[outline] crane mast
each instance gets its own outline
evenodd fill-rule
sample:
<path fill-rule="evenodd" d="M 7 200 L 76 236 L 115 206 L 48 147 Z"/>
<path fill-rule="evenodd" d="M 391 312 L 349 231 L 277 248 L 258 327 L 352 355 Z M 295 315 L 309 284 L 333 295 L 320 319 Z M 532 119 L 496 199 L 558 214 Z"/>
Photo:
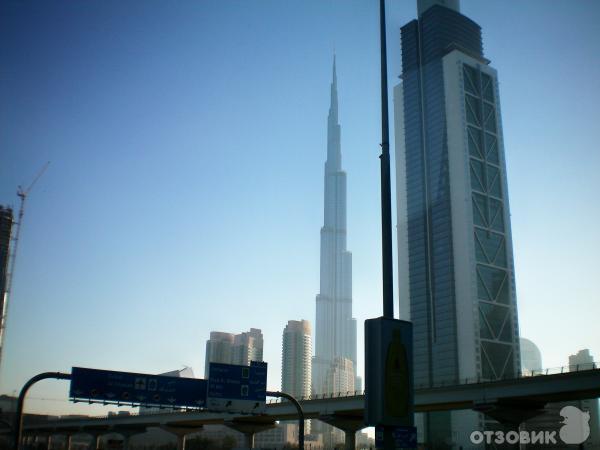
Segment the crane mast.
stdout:
<path fill-rule="evenodd" d="M 0 292 L 0 368 L 2 361 L 7 313 L 8 302 L 12 287 L 12 283 L 15 267 L 18 246 L 23 220 L 25 205 L 27 197 L 34 186 L 46 170 L 50 162 L 46 163 L 26 189 L 19 185 L 17 191 L 17 195 L 20 199 L 20 205 L 16 223 L 13 218 L 14 230 L 14 237 L 12 240 L 12 253 L 9 246 L 9 269 L 6 276 L 4 292 Z"/>

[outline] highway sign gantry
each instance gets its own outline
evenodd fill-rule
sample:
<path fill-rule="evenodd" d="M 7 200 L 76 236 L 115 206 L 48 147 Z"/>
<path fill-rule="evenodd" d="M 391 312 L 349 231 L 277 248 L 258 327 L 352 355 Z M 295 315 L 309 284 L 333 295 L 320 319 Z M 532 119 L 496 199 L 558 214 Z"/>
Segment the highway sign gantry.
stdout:
<path fill-rule="evenodd" d="M 207 381 L 202 379 L 176 377 L 136 373 L 73 367 L 72 369 L 69 396 L 73 401 L 85 401 L 91 403 L 104 403 L 168 407 L 206 408 Z"/>

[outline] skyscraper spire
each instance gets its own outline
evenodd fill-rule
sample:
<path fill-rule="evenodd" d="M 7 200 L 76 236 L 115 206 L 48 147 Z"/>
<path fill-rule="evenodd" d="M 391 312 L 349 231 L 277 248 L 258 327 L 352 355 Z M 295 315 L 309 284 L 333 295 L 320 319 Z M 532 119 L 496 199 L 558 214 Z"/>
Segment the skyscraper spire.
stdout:
<path fill-rule="evenodd" d="M 337 85 L 336 62 L 335 54 L 334 53 L 332 79 L 330 97 L 330 106 L 328 118 L 328 138 L 327 161 L 326 172 L 333 172 L 341 170 L 341 161 L 340 126 L 338 122 L 338 100 Z"/>
<path fill-rule="evenodd" d="M 330 112 L 330 116 L 333 115 L 337 124 L 338 118 L 338 108 L 337 85 L 336 62 L 336 57 L 334 52 L 333 63 L 333 69 L 331 89 L 331 99 Z"/>

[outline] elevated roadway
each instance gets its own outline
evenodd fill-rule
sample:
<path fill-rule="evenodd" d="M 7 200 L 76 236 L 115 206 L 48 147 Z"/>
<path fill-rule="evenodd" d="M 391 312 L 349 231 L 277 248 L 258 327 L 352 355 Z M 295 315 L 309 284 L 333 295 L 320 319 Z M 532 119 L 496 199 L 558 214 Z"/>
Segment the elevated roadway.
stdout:
<path fill-rule="evenodd" d="M 470 409 L 479 411 L 501 422 L 516 425 L 542 412 L 546 403 L 577 400 L 600 397 L 600 368 L 487 382 L 459 384 L 419 389 L 415 390 L 415 412 L 425 412 Z M 151 427 L 159 427 L 177 435 L 179 444 L 183 449 L 184 435 L 200 430 L 204 425 L 215 424 L 225 425 L 242 432 L 247 437 L 247 443 L 251 445 L 255 433 L 272 427 L 276 421 L 297 419 L 297 412 L 292 404 L 286 401 L 268 403 L 265 415 L 252 415 L 217 413 L 205 411 L 169 412 L 150 414 L 71 419 L 67 418 L 24 427 L 27 435 L 44 434 L 63 434 L 68 436 L 80 433 L 87 433 L 97 437 L 108 432 L 121 433 L 127 442 L 129 435 L 142 432 Z M 322 420 L 345 431 L 348 443 L 353 440 L 354 433 L 363 427 L 364 394 L 354 394 L 322 396 L 299 400 L 306 418 Z"/>

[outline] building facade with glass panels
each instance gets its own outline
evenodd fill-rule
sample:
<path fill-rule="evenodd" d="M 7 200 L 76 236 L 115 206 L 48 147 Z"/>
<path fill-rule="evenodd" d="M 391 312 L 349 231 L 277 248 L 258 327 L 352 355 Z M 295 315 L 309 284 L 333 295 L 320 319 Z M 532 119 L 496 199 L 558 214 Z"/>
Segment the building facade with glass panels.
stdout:
<path fill-rule="evenodd" d="M 13 223 L 13 213 L 11 208 L 0 205 L 0 360 L 2 356 L 4 337 L 4 332 L 6 324 L 6 316 L 9 286 L 10 282 L 9 267 L 11 248 L 11 243 Z"/>
<path fill-rule="evenodd" d="M 480 26 L 458 12 L 458 6 L 446 7 L 440 1 L 420 10 L 421 16 L 402 27 L 402 83 L 395 88 L 396 150 L 400 316 L 413 322 L 414 348 L 414 373 L 416 386 L 463 382 L 467 379 L 497 379 L 516 375 L 520 366 L 519 343 L 509 207 L 497 75 L 483 54 Z M 425 430 L 424 439 L 470 448 L 468 434 L 484 426 L 482 418 L 477 413 L 456 411 L 425 415 L 420 428 Z"/>

